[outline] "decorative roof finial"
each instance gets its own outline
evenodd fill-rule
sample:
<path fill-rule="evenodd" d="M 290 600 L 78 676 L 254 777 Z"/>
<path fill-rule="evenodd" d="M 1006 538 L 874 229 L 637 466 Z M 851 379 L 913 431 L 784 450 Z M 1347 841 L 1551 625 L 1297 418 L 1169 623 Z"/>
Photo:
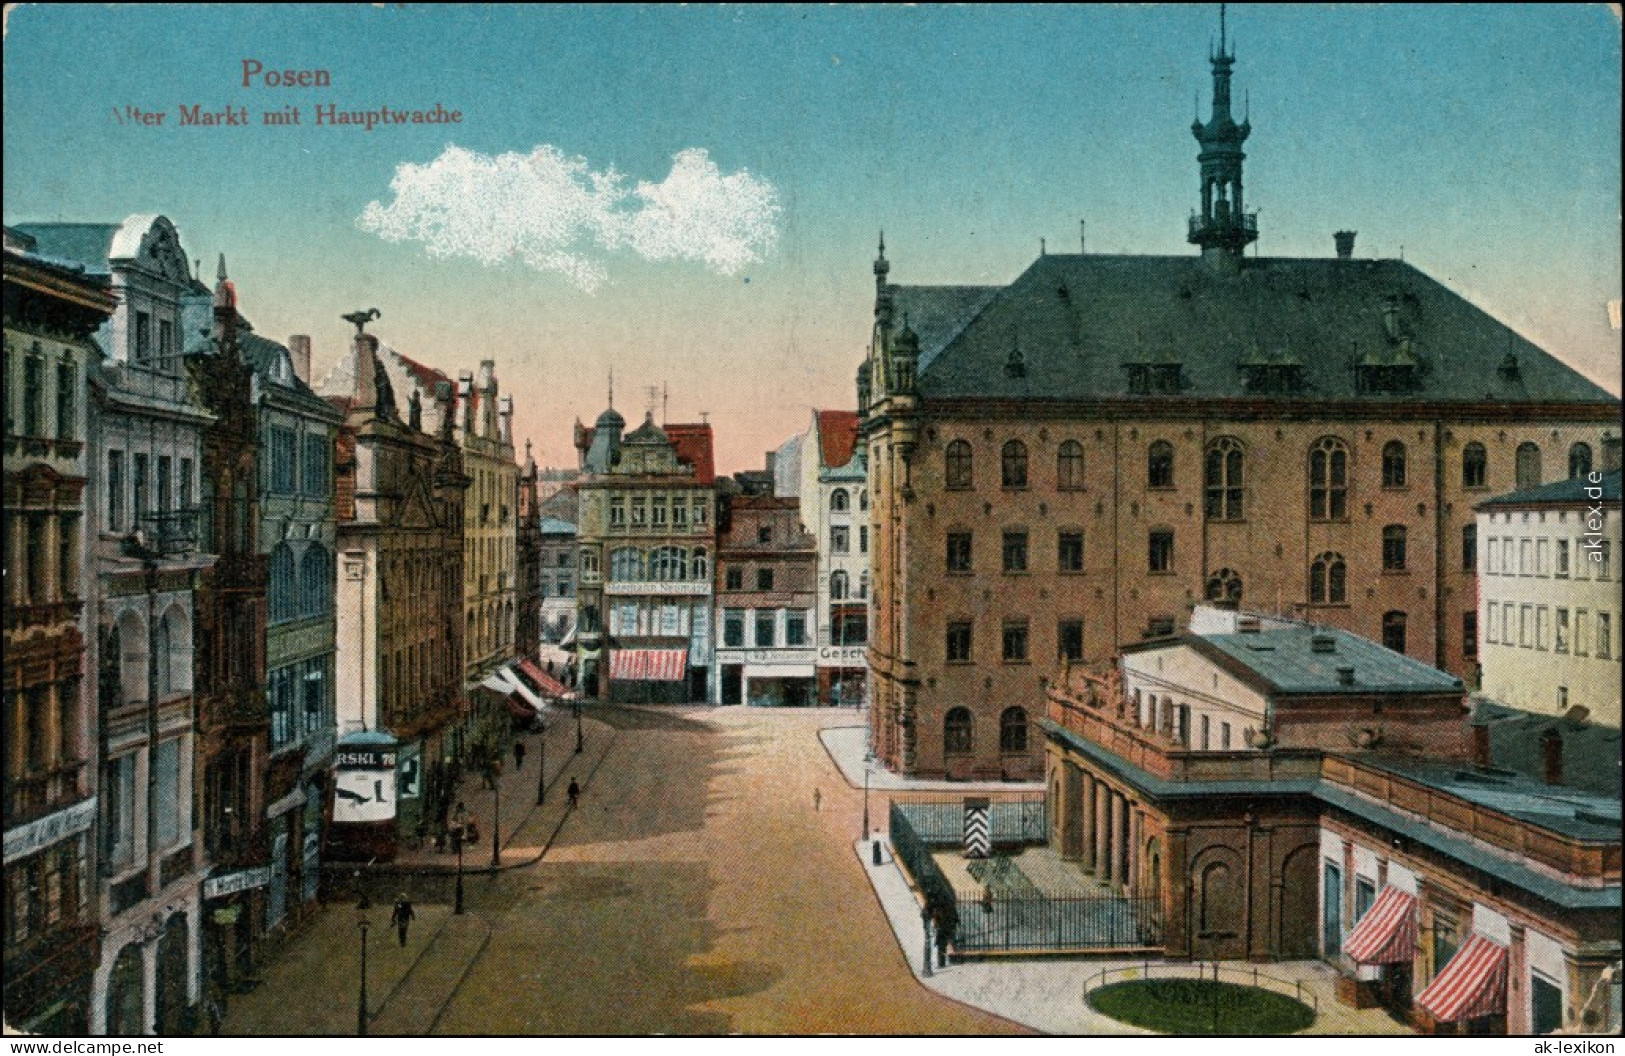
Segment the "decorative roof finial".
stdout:
<path fill-rule="evenodd" d="M 356 327 L 358 336 L 364 333 L 364 328 L 367 323 L 381 317 L 381 313 L 376 307 L 365 310 L 360 310 L 340 316 L 346 321 L 353 323 Z"/>
<path fill-rule="evenodd" d="M 608 406 L 613 411 L 614 403 L 613 369 L 611 366 L 608 373 Z"/>

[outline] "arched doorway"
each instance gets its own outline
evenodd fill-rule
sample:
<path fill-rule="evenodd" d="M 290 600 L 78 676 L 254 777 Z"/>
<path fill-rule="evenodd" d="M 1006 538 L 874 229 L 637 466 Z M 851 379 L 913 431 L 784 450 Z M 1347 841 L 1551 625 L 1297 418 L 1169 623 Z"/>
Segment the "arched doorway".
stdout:
<path fill-rule="evenodd" d="M 140 944 L 130 943 L 120 950 L 110 973 L 107 991 L 107 1034 L 114 1036 L 139 1036 L 145 1033 L 143 1018 L 143 976 Z"/>
<path fill-rule="evenodd" d="M 1278 947 L 1274 954 L 1287 959 L 1314 958 L 1318 953 L 1316 920 L 1317 914 L 1318 892 L 1317 880 L 1318 846 L 1307 844 L 1291 852 L 1283 862 L 1280 875 L 1280 903 L 1278 913 Z"/>
<path fill-rule="evenodd" d="M 1212 848 L 1197 856 L 1191 867 L 1191 900 L 1189 925 L 1192 937 L 1191 956 L 1211 960 L 1240 958 L 1246 951 L 1246 938 L 1242 931 L 1246 893 L 1243 888 L 1240 856 L 1230 848 Z"/>

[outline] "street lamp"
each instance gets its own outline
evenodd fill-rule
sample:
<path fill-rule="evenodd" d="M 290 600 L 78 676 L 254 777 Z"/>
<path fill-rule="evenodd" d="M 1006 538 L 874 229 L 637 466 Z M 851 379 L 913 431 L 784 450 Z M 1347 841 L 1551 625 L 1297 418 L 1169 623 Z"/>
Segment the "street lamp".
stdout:
<path fill-rule="evenodd" d="M 547 726 L 544 722 L 541 727 L 541 733 L 539 739 L 539 751 L 538 780 L 536 800 L 538 806 L 545 804 L 546 750 Z"/>
<path fill-rule="evenodd" d="M 500 845 L 500 786 L 501 766 L 498 761 L 492 783 L 493 797 L 492 839 L 491 850 L 491 868 L 493 872 L 499 867 Z"/>
<path fill-rule="evenodd" d="M 582 709 L 580 700 L 578 698 L 572 701 L 572 708 L 576 722 L 576 741 L 575 754 L 581 754 L 584 749 L 584 738 L 582 722 Z"/>
<path fill-rule="evenodd" d="M 453 815 L 454 827 L 451 834 L 454 848 L 457 855 L 457 867 L 453 913 L 461 915 L 464 911 L 464 891 L 463 854 L 466 826 L 466 812 L 460 800 Z"/>
<path fill-rule="evenodd" d="M 360 940 L 360 968 L 357 1019 L 357 1036 L 366 1036 L 368 1032 L 367 956 L 370 922 L 364 914 L 358 921 Z M 356 908 L 364 913 L 369 904 L 364 895 Z"/>
<path fill-rule="evenodd" d="M 864 776 L 864 790 L 861 839 L 870 839 L 869 789 L 870 785 L 870 768 L 866 766 Z"/>

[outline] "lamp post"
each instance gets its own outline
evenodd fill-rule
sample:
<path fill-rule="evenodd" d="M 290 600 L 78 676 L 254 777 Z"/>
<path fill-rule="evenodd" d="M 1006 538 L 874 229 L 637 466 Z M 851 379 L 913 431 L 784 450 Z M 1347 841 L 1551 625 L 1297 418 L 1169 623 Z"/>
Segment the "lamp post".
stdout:
<path fill-rule="evenodd" d="M 360 968 L 357 1019 L 357 1036 L 366 1036 L 368 1032 L 367 956 L 370 921 L 363 915 L 358 922 L 360 937 Z"/>
<path fill-rule="evenodd" d="M 545 723 L 541 727 L 538 752 L 539 758 L 536 802 L 538 806 L 545 804 L 545 794 L 547 727 Z"/>
<path fill-rule="evenodd" d="M 491 868 L 493 872 L 500 866 L 500 786 L 501 768 L 499 763 L 492 783 L 493 795 L 493 809 L 491 855 Z"/>
<path fill-rule="evenodd" d="M 582 722 L 582 709 L 580 700 L 578 698 L 572 701 L 572 708 L 576 722 L 576 741 L 575 754 L 581 754 L 584 749 L 584 738 Z"/>
<path fill-rule="evenodd" d="M 861 839 L 870 839 L 869 789 L 870 785 L 870 768 L 866 766 L 864 776 L 864 790 Z"/>
<path fill-rule="evenodd" d="M 464 892 L 463 853 L 465 838 L 466 812 L 460 801 L 453 816 L 454 826 L 452 838 L 457 857 L 457 866 L 453 913 L 461 915 L 464 911 Z"/>

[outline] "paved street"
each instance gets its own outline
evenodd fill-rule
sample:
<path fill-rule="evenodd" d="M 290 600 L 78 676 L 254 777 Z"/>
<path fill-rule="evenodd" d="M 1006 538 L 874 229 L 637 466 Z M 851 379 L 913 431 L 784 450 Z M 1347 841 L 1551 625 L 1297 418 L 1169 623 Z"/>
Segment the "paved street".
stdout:
<path fill-rule="evenodd" d="M 467 879 L 468 914 L 450 915 L 452 880 L 445 876 L 375 878 L 369 1005 L 374 1033 L 951 1033 L 1012 1032 L 1023 1028 L 934 994 L 915 981 L 852 846 L 861 824 L 862 796 L 839 777 L 817 734 L 828 712 L 754 709 L 594 708 L 587 752 L 579 760 L 586 795 L 573 814 L 557 803 L 535 811 L 513 836 L 505 860 L 523 859 L 520 848 L 549 848 L 539 861 Z M 356 1011 L 357 912 L 337 900 L 268 967 L 258 991 L 234 999 L 225 1026 L 231 1033 L 351 1032 Z M 418 919 L 404 951 L 384 925 L 392 886 L 404 887 L 417 899 Z"/>

